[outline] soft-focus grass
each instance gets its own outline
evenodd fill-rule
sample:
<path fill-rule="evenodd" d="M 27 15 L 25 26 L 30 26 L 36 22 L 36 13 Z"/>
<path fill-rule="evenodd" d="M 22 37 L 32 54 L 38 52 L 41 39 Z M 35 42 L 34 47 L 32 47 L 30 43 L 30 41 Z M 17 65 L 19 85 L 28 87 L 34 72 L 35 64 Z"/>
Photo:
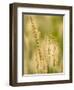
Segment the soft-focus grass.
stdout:
<path fill-rule="evenodd" d="M 46 16 L 42 15 L 24 15 L 24 74 L 33 74 L 50 73 L 58 73 L 63 72 L 63 16 L 54 16 L 50 15 Z"/>

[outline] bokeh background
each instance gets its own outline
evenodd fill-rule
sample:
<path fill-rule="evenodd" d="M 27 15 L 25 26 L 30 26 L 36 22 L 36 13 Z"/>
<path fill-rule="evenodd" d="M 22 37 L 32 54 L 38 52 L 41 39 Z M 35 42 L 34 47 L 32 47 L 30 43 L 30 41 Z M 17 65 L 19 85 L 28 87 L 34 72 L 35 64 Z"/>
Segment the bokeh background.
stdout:
<path fill-rule="evenodd" d="M 25 15 L 25 13 L 23 17 L 24 21 L 23 19 L 24 27 L 24 43 L 23 47 L 24 55 L 24 61 L 23 66 L 24 74 L 41 74 L 54 73 L 58 73 L 63 72 L 63 16 L 55 15 Z"/>

